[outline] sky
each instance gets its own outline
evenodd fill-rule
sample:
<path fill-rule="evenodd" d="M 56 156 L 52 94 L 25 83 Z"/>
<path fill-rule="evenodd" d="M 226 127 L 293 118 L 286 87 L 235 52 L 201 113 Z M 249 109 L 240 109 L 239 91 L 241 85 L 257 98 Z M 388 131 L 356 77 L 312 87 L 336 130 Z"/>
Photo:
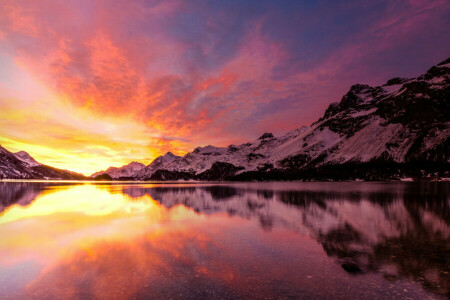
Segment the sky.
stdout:
<path fill-rule="evenodd" d="M 394 77 L 415 77 L 450 56 L 450 2 L 446 0 L 354 1 L 263 1 L 229 0 L 225 1 L 173 0 L 162 1 L 142 0 L 0 0 L 0 144 L 11 151 L 25 150 L 41 163 L 90 175 L 96 171 L 137 161 L 148 164 L 156 157 L 169 151 L 181 156 L 199 146 L 238 144 L 253 140 L 266 131 L 278 135 L 315 121 L 321 116 L 330 103 L 338 101 L 356 83 L 379 85 Z"/>

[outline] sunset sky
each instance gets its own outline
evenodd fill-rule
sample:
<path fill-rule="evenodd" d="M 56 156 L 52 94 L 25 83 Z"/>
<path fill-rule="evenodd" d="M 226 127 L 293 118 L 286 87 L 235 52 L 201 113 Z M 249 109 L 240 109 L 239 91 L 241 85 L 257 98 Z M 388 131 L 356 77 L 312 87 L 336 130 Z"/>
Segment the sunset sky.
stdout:
<path fill-rule="evenodd" d="M 413 77 L 425 72 L 431 66 L 450 57 L 450 4 L 449 0 L 361 1 L 276 1 L 116 0 L 38 0 L 0 0 L 0 144 L 11 151 L 25 150 L 42 163 L 87 174 L 136 161 L 148 164 L 156 157 L 169 151 L 179 155 L 208 144 L 220 146 L 243 143 L 256 138 L 264 132 L 279 134 L 316 121 L 331 102 L 338 101 L 354 83 L 381 84 L 393 77 Z"/>

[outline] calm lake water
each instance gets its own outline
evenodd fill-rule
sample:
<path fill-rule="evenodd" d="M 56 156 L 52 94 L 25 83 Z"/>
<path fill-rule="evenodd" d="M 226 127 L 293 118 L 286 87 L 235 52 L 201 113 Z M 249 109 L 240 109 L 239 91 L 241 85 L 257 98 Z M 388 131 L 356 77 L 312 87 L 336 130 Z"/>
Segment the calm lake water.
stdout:
<path fill-rule="evenodd" d="M 450 183 L 310 183 L 124 184 L 0 182 L 0 299 L 244 299 L 370 299 L 445 299 L 450 297 Z"/>

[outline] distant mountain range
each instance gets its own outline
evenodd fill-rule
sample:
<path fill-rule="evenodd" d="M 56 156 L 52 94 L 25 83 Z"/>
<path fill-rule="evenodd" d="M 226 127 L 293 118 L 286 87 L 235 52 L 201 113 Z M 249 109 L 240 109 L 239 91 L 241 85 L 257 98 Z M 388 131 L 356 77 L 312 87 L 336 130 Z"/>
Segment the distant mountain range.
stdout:
<path fill-rule="evenodd" d="M 321 118 L 309 127 L 303 126 L 277 138 L 272 133 L 265 133 L 256 140 L 244 144 L 225 147 L 206 146 L 197 148 L 184 156 L 176 156 L 170 152 L 157 158 L 147 166 L 137 162 L 133 162 L 120 168 L 112 167 L 104 171 L 94 173 L 91 178 L 107 180 L 289 180 L 297 179 L 312 180 L 332 180 L 353 179 L 376 180 L 410 178 L 437 178 L 450 177 L 450 58 L 428 70 L 425 74 L 415 78 L 394 78 L 381 86 L 375 87 L 359 84 L 352 86 L 349 92 L 343 96 L 340 102 L 332 103 Z M 9 155 L 3 154 L 6 150 L 1 147 L 0 166 L 0 178 L 28 178 L 60 176 L 64 179 L 81 175 L 66 171 L 54 169 L 40 164 L 23 152 Z"/>
<path fill-rule="evenodd" d="M 0 179 L 55 179 L 74 180 L 87 179 L 84 175 L 69 171 L 55 168 L 39 163 L 26 152 L 24 151 L 13 153 L 0 146 Z"/>

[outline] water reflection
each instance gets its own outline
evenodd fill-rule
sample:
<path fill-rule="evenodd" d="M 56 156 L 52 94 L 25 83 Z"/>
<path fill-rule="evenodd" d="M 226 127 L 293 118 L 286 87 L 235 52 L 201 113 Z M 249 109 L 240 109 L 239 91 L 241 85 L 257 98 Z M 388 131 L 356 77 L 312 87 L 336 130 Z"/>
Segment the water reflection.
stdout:
<path fill-rule="evenodd" d="M 0 293 L 11 298 L 73 299 L 150 298 L 246 298 L 251 297 L 272 298 L 327 297 L 342 298 L 393 297 L 431 298 L 450 297 L 450 185 L 443 183 L 370 184 L 366 183 L 256 183 L 218 184 L 108 184 L 96 185 L 88 184 L 0 183 L 1 210 L 0 223 L 0 281 L 5 281 Z M 32 261 L 34 273 L 14 290 L 8 279 L 11 267 Z M 346 272 L 342 265 L 355 265 L 361 272 Z"/>
<path fill-rule="evenodd" d="M 40 184 L 27 183 L 17 182 L 19 183 L 0 182 L 0 213 L 6 208 L 14 204 L 27 205 L 31 203 L 44 189 L 44 185 Z"/>
<path fill-rule="evenodd" d="M 55 183 L 57 182 L 0 182 L 0 214 L 8 207 L 14 204 L 25 206 L 30 204 L 36 197 L 44 192 L 50 192 L 52 187 L 56 187 L 60 190 L 65 187 L 75 185 L 76 183 L 61 182 Z"/>

